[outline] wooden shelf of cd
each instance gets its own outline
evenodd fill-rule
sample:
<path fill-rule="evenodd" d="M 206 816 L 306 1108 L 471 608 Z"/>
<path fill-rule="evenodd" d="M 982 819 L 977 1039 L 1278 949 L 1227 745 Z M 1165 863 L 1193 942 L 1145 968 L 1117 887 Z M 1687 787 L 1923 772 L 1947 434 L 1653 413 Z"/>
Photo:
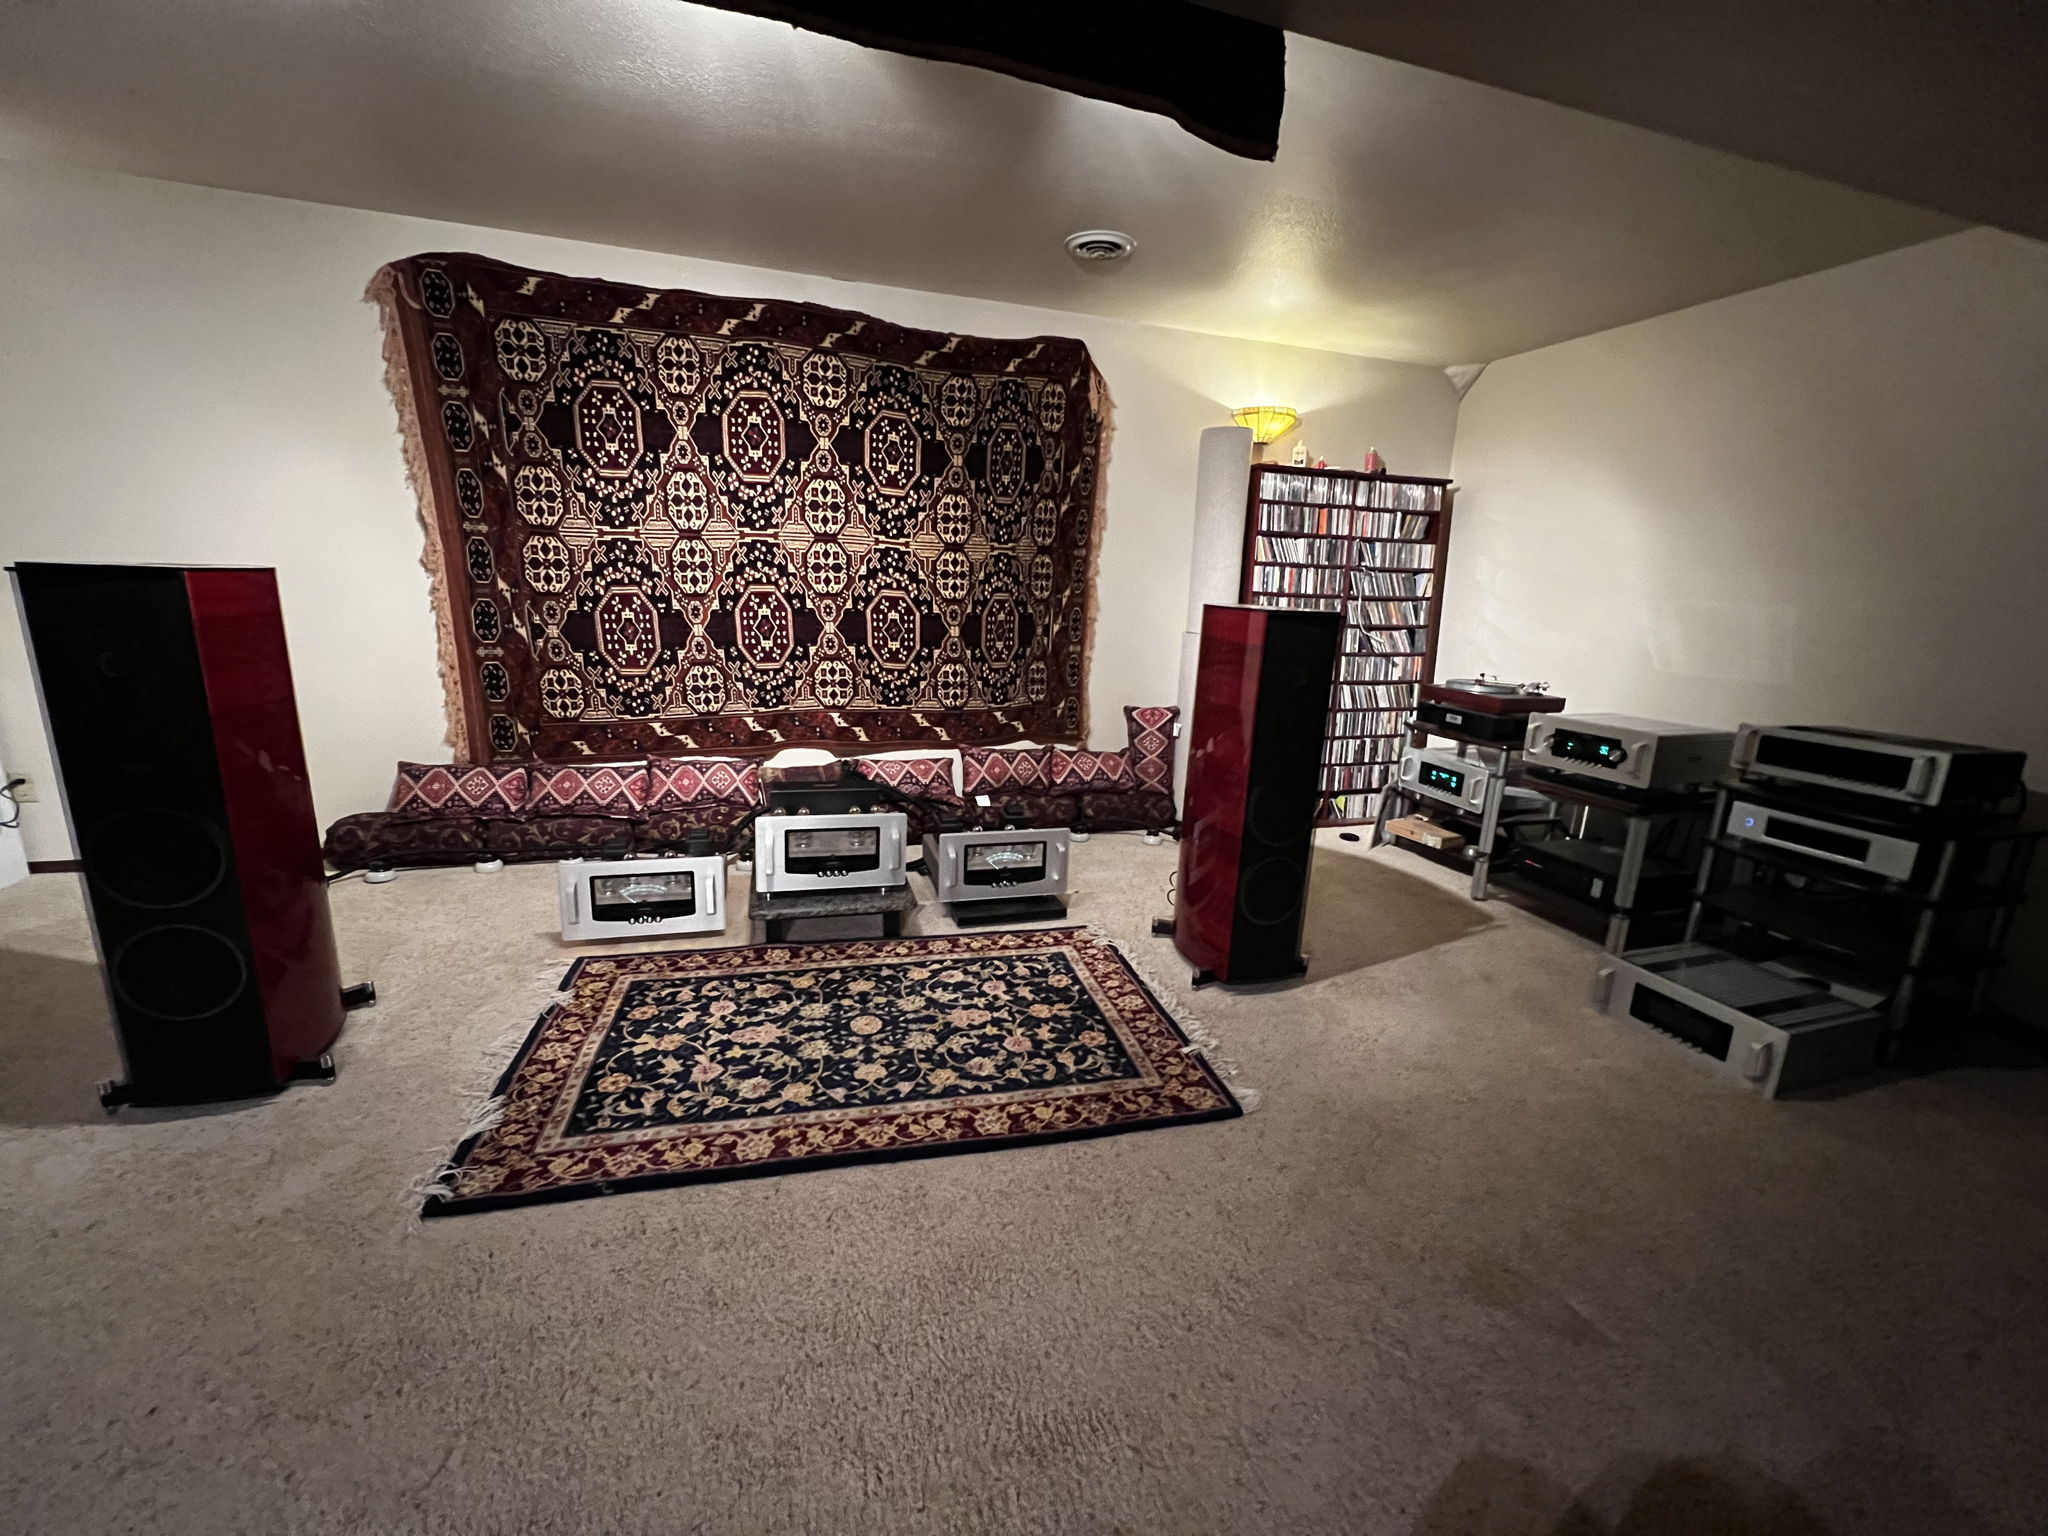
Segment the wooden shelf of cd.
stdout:
<path fill-rule="evenodd" d="M 1449 480 L 1263 463 L 1252 466 L 1239 600 L 1247 604 L 1339 611 L 1346 620 L 1327 732 L 1318 818 L 1323 825 L 1353 825 L 1374 821 L 1380 791 L 1393 771 L 1411 727 L 1419 683 L 1434 681 L 1443 573 L 1452 517 Z"/>

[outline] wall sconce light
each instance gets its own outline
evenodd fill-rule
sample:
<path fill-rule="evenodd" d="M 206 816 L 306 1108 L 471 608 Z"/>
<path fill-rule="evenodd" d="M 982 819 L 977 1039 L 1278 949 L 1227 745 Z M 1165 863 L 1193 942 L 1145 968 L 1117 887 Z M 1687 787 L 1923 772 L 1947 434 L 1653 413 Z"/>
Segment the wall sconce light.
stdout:
<path fill-rule="evenodd" d="M 1299 415 L 1293 407 L 1272 405 L 1241 407 L 1233 412 L 1233 422 L 1252 431 L 1255 447 L 1254 456 L 1255 460 L 1263 460 L 1265 447 L 1295 427 Z"/>

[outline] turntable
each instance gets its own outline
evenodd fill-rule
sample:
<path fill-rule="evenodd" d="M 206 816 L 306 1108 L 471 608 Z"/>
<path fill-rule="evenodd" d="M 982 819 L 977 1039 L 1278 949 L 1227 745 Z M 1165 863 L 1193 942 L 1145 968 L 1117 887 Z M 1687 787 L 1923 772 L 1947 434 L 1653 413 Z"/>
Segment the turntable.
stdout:
<path fill-rule="evenodd" d="M 1529 716 L 1563 710 L 1566 698 L 1546 693 L 1547 683 L 1507 683 L 1482 672 L 1476 677 L 1420 685 L 1416 724 L 1423 729 L 1436 729 L 1496 745 L 1519 746 L 1526 735 Z"/>

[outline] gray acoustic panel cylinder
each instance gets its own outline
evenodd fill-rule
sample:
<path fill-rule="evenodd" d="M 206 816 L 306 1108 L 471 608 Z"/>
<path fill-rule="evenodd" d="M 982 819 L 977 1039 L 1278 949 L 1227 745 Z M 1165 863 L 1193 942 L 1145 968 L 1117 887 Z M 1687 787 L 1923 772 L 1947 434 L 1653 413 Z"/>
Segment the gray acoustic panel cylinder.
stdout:
<path fill-rule="evenodd" d="M 1194 682 L 1203 607 L 1208 604 L 1236 604 L 1239 600 L 1253 439 L 1249 429 L 1232 425 L 1207 428 L 1200 433 L 1188 604 L 1184 629 L 1178 697 L 1183 732 L 1192 718 Z M 1185 782 L 1186 752 L 1175 752 L 1175 792 L 1178 796 Z"/>
<path fill-rule="evenodd" d="M 1203 605 L 1238 603 L 1253 439 L 1249 428 L 1222 426 L 1206 429 L 1200 434 L 1189 596 L 1184 630 L 1199 635 Z"/>

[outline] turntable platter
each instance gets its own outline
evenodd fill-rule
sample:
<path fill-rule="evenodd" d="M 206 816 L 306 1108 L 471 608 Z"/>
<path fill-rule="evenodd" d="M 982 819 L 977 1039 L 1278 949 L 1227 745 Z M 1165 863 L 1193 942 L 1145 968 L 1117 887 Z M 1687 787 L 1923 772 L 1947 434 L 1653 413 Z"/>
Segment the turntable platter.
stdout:
<path fill-rule="evenodd" d="M 1494 696 L 1512 696 L 1525 692 L 1525 685 L 1507 683 L 1483 676 L 1479 678 L 1447 680 L 1442 686 L 1471 693 Z"/>

